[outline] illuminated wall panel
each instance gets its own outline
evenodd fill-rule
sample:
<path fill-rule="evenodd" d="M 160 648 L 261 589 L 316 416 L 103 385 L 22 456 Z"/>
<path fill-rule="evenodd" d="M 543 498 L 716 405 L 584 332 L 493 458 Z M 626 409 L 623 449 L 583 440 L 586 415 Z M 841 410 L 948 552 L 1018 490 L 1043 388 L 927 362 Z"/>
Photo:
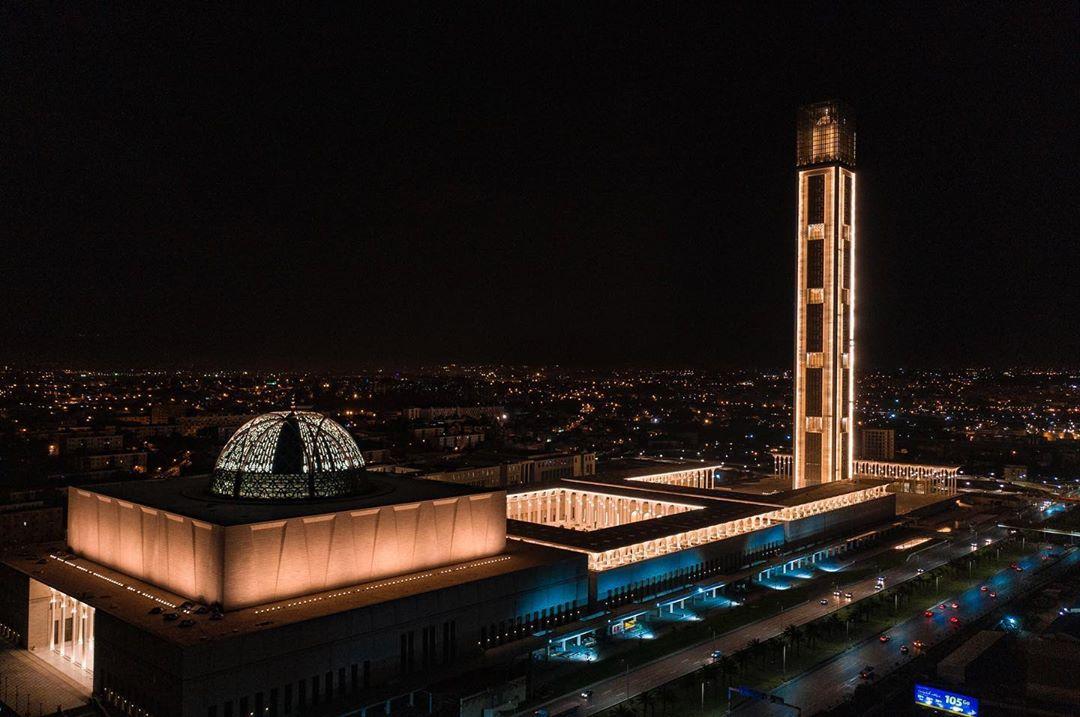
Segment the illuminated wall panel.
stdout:
<path fill-rule="evenodd" d="M 300 517 L 261 523 L 221 527 L 72 487 L 69 491 L 69 542 L 76 553 L 131 576 L 202 603 L 220 602 L 230 610 L 490 556 L 504 551 L 506 518 L 504 493 L 496 492 Z"/>

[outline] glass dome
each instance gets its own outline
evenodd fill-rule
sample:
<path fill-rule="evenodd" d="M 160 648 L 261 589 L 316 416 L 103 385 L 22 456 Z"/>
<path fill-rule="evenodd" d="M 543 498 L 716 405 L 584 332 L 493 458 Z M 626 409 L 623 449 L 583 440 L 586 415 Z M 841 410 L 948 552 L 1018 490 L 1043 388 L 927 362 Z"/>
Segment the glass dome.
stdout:
<path fill-rule="evenodd" d="M 346 496 L 361 492 L 366 486 L 363 476 L 364 461 L 356 442 L 342 426 L 320 413 L 292 410 L 267 413 L 252 419 L 239 428 L 222 450 L 216 463 L 210 487 L 211 494 L 225 497 L 264 500 L 292 500 Z"/>

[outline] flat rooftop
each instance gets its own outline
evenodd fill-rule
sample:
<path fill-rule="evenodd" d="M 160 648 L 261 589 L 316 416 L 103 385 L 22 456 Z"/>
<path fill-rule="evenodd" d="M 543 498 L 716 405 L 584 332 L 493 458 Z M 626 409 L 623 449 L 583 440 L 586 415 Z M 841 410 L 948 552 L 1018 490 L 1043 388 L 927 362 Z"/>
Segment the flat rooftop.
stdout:
<path fill-rule="evenodd" d="M 367 471 L 363 474 L 372 488 L 369 492 L 356 496 L 311 500 L 272 502 L 216 497 L 207 492 L 211 475 L 125 481 L 84 487 L 80 489 L 222 526 L 240 525 L 392 505 L 496 492 L 490 489 L 413 479 L 394 474 Z"/>
<path fill-rule="evenodd" d="M 571 560 L 585 560 L 568 552 L 515 541 L 509 543 L 505 552 L 495 556 L 288 599 L 228 612 L 219 620 L 211 620 L 209 614 L 181 613 L 178 620 L 166 621 L 163 614 L 184 603 L 187 599 L 91 561 L 65 553 L 63 543 L 37 545 L 4 556 L 0 561 L 14 570 L 82 601 L 144 631 L 181 646 L 234 637 L 396 600 L 437 590 Z M 194 625 L 180 627 L 181 620 L 194 620 Z M 153 608 L 161 608 L 162 614 L 150 613 Z"/>

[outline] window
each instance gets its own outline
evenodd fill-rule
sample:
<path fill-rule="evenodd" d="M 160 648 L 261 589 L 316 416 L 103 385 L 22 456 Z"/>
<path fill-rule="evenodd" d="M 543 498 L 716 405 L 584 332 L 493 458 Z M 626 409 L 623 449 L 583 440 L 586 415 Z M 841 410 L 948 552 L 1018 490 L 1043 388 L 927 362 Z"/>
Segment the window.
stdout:
<path fill-rule="evenodd" d="M 339 694 L 345 695 L 346 691 L 347 683 L 346 684 L 345 669 L 346 668 L 342 667 L 338 669 L 338 686 Z"/>
<path fill-rule="evenodd" d="M 302 679 L 297 682 L 298 694 L 298 706 L 303 709 L 307 704 L 306 685 L 306 681 Z"/>
<path fill-rule="evenodd" d="M 351 666 L 351 688 L 353 692 L 357 691 L 359 688 L 359 673 L 358 666 L 355 662 Z"/>
<path fill-rule="evenodd" d="M 806 432 L 805 437 L 804 474 L 807 483 L 821 483 L 821 442 L 822 437 L 820 433 L 810 432 Z"/>
<path fill-rule="evenodd" d="M 293 696 L 292 683 L 285 685 L 284 692 L 284 707 L 283 711 L 286 713 L 291 713 L 292 709 L 292 702 Z"/>
<path fill-rule="evenodd" d="M 846 239 L 843 243 L 843 269 L 842 288 L 850 288 L 852 274 L 851 251 L 851 241 Z"/>
<path fill-rule="evenodd" d="M 821 352 L 823 349 L 823 305 L 819 303 L 812 303 L 807 305 L 806 320 L 806 352 Z"/>
<path fill-rule="evenodd" d="M 806 284 L 807 288 L 822 288 L 824 275 L 824 240 L 808 240 L 806 246 Z"/>
<path fill-rule="evenodd" d="M 822 416 L 822 388 L 823 374 L 821 368 L 806 368 L 805 404 L 806 416 Z"/>
<path fill-rule="evenodd" d="M 853 225 L 853 204 L 852 200 L 853 194 L 853 180 L 851 176 L 844 176 L 844 195 L 843 222 L 848 225 Z"/>
<path fill-rule="evenodd" d="M 815 224 L 821 224 L 825 222 L 825 177 L 822 173 L 808 177 L 807 206 L 807 223 L 812 225 Z"/>

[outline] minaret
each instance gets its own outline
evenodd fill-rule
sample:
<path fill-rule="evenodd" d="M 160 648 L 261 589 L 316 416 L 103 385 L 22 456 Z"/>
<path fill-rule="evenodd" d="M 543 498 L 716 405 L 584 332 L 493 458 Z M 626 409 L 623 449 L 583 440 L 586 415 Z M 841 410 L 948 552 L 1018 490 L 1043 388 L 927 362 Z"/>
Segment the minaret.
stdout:
<path fill-rule="evenodd" d="M 854 255 L 856 240 L 855 203 L 855 123 L 849 107 L 833 100 L 800 107 L 797 120 L 797 164 L 798 188 L 797 241 L 796 344 L 793 443 L 795 488 L 852 478 L 853 465 L 854 339 Z"/>

